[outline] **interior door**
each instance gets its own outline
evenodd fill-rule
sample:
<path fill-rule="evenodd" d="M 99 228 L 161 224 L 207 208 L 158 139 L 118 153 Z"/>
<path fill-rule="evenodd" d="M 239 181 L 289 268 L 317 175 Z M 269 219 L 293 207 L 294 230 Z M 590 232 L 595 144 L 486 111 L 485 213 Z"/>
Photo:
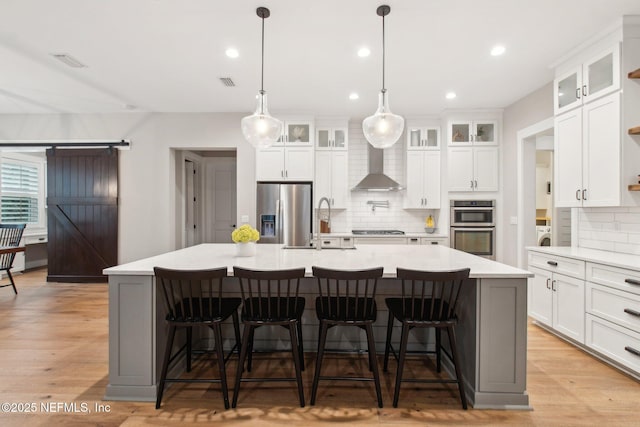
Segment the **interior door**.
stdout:
<path fill-rule="evenodd" d="M 86 282 L 107 281 L 107 277 L 102 274 L 103 269 L 117 264 L 118 230 L 118 151 L 114 149 L 47 149 L 48 260 L 48 271 L 47 282 Z"/>
<path fill-rule="evenodd" d="M 206 204 L 207 204 L 205 217 L 209 218 L 207 242 L 220 243 L 231 243 L 231 233 L 236 226 L 236 157 L 220 157 L 218 158 L 212 158 L 207 161 L 206 178 L 208 191 L 206 197 Z"/>

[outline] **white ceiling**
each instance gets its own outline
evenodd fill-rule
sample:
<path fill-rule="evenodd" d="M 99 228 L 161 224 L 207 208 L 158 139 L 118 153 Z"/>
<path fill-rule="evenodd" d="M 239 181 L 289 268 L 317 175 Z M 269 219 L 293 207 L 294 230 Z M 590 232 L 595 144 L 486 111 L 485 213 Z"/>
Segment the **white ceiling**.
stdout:
<path fill-rule="evenodd" d="M 392 13 L 386 18 L 387 40 L 387 83 L 392 111 L 402 115 L 435 114 L 446 108 L 503 108 L 550 81 L 554 77 L 549 65 L 579 44 L 614 23 L 622 14 L 640 14 L 640 0 L 378 0 L 271 0 L 259 1 L 237 0 L 0 0 L 0 113 L 103 113 L 137 111 L 170 112 L 246 112 L 254 110 L 254 99 L 260 85 L 260 20 L 255 13 L 256 6 L 267 6 L 272 14 L 265 22 L 265 84 L 272 112 L 331 114 L 363 117 L 374 112 L 381 83 L 381 18 L 376 15 L 377 5 L 390 4 Z M 88 66 L 73 69 L 52 58 L 51 53 L 68 53 Z M 508 51 L 501 57 L 490 57 L 490 48 L 500 42 Z M 225 57 L 225 49 L 231 46 L 238 48 L 241 57 L 233 60 Z M 361 46 L 371 47 L 372 55 L 361 59 L 355 54 Z M 232 77 L 237 87 L 223 87 L 219 77 Z M 444 98 L 446 91 L 455 91 L 459 97 L 451 101 Z M 347 95 L 355 90 L 361 99 L 351 102 Z"/>

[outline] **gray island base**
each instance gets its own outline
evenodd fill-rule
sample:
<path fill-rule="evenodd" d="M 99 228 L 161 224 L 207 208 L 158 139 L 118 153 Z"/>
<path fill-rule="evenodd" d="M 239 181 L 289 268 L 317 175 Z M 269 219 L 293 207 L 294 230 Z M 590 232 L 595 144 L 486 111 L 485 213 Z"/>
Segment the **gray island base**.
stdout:
<path fill-rule="evenodd" d="M 378 315 L 374 332 L 378 354 L 383 354 L 387 317 L 384 297 L 400 294 L 399 283 L 395 277 L 397 267 L 422 270 L 446 270 L 471 268 L 470 279 L 461 298 L 458 312 L 459 324 L 456 331 L 461 353 L 467 397 L 474 408 L 530 409 L 526 384 L 527 321 L 527 278 L 533 276 L 529 272 L 439 245 L 365 245 L 353 250 L 309 250 L 283 249 L 281 245 L 259 244 L 254 257 L 236 257 L 235 244 L 203 244 L 106 269 L 104 273 L 109 276 L 109 383 L 106 389 L 105 400 L 155 401 L 157 383 L 166 336 L 163 306 L 153 277 L 153 267 L 200 269 L 227 266 L 230 276 L 234 266 L 256 269 L 284 269 L 304 266 L 309 277 L 313 266 L 341 269 L 360 269 L 383 266 L 385 275 L 378 289 Z M 318 321 L 313 311 L 317 285 L 314 279 L 310 277 L 303 280 L 300 291 L 308 300 L 302 321 L 305 350 L 317 348 Z M 338 332 L 330 338 L 327 347 L 357 351 L 366 348 L 364 337 L 355 332 Z M 287 348 L 288 340 L 276 329 L 266 329 L 256 334 L 256 348 Z M 418 336 L 410 340 L 410 349 L 434 346 L 433 336 Z M 225 331 L 225 347 L 230 349 L 232 333 Z M 396 323 L 392 342 L 399 343 L 399 328 Z M 230 293 L 234 292 L 235 279 L 230 278 L 227 287 Z M 391 363 L 388 375 L 395 375 L 395 363 Z M 199 343 L 207 344 L 207 337 L 200 337 Z"/>

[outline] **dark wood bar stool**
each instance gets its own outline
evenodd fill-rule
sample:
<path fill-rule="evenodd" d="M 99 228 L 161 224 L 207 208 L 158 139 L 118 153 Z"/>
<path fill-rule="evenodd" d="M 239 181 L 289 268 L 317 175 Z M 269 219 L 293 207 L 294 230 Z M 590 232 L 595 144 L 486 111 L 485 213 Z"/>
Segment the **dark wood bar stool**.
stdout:
<path fill-rule="evenodd" d="M 5 271 L 7 274 L 10 281 L 10 284 L 0 286 L 0 287 L 5 287 L 12 286 L 15 294 L 17 295 L 17 291 L 13 277 L 10 270 L 12 268 L 16 253 L 24 250 L 23 248 L 19 248 L 19 244 L 26 224 L 0 224 L 0 249 L 3 249 L 0 253 L 0 271 Z"/>
<path fill-rule="evenodd" d="M 319 380 L 341 380 L 374 381 L 379 408 L 383 406 L 373 330 L 372 326 L 377 316 L 377 309 L 375 298 L 378 279 L 382 277 L 383 267 L 371 269 L 354 271 L 334 270 L 317 267 L 312 267 L 313 274 L 317 279 L 320 296 L 316 298 L 316 311 L 320 326 L 317 361 L 312 388 L 311 405 L 315 404 Z M 335 326 L 354 326 L 364 329 L 366 333 L 368 345 L 369 368 L 373 373 L 373 378 L 367 377 L 330 377 L 320 376 L 328 329 Z"/>
<path fill-rule="evenodd" d="M 222 281 L 227 275 L 227 269 L 223 268 L 207 270 L 176 270 L 154 267 L 154 273 L 165 302 L 167 311 L 166 320 L 169 324 L 169 330 L 162 369 L 157 393 L 156 410 L 160 407 L 166 382 L 174 382 L 199 383 L 208 382 L 221 384 L 225 409 L 229 409 L 228 389 L 226 377 L 225 363 L 233 350 L 239 348 L 240 342 L 238 311 L 241 304 L 241 298 L 222 297 Z M 213 329 L 219 374 L 219 379 L 191 379 L 167 378 L 168 366 L 180 353 L 186 349 L 187 372 L 191 371 L 192 341 L 192 327 L 207 327 Z M 230 317 L 233 319 L 236 343 L 226 359 L 223 350 L 223 345 L 221 329 L 221 323 Z M 186 328 L 187 336 L 187 342 L 173 355 L 171 354 L 177 328 Z"/>
<path fill-rule="evenodd" d="M 238 365 L 232 407 L 236 408 L 241 382 L 297 381 L 300 405 L 304 407 L 305 403 L 302 380 L 303 358 L 301 319 L 305 305 L 305 298 L 299 296 L 299 289 L 300 281 L 305 275 L 305 268 L 281 270 L 260 271 L 234 267 L 234 276 L 239 279 L 243 303 L 241 318 L 244 327 L 243 331 L 240 358 Z M 244 363 L 249 353 L 248 371 L 251 370 L 251 355 L 253 351 L 253 339 L 255 329 L 263 326 L 276 325 L 281 326 L 289 330 L 295 373 L 295 378 L 242 378 Z"/>
<path fill-rule="evenodd" d="M 443 272 L 432 272 L 401 269 L 397 268 L 397 277 L 402 281 L 402 298 L 386 298 L 386 302 L 389 312 L 383 372 L 388 372 L 388 361 L 391 350 L 398 361 L 394 395 L 393 406 L 397 408 L 401 382 L 442 383 L 457 383 L 463 408 L 467 410 L 467 405 L 459 356 L 454 328 L 457 323 L 456 308 L 461 289 L 465 282 L 469 277 L 470 269 L 465 269 Z M 445 328 L 448 334 L 452 361 L 454 366 L 456 379 L 402 379 L 404 365 L 407 353 L 408 332 L 414 328 L 435 328 L 436 338 L 436 345 L 437 373 L 441 372 L 441 330 Z M 402 324 L 400 347 L 398 356 L 391 345 L 391 341 L 394 319 L 398 319 Z"/>

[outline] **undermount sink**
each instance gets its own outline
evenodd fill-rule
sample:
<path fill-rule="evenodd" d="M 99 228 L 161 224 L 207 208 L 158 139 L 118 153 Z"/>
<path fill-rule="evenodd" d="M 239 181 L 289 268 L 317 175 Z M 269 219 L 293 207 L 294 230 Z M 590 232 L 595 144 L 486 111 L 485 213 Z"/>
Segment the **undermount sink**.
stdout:
<path fill-rule="evenodd" d="M 315 250 L 318 249 L 314 246 L 283 246 L 283 249 L 308 249 Z M 340 247 L 330 246 L 327 247 L 323 246 L 321 250 L 349 250 L 356 249 L 356 247 L 352 247 L 344 248 Z"/>

